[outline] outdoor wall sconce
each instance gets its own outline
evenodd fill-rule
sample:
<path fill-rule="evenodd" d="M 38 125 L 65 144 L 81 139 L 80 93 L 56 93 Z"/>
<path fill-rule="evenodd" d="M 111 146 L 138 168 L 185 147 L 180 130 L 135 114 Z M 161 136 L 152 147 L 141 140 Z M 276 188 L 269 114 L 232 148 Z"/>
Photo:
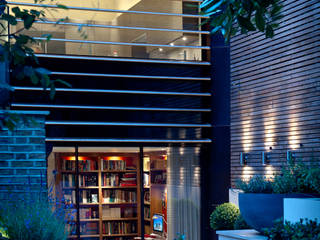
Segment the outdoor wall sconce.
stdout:
<path fill-rule="evenodd" d="M 240 155 L 240 165 L 242 166 L 247 165 L 248 157 L 248 153 L 241 152 Z"/>
<path fill-rule="evenodd" d="M 270 163 L 270 159 L 271 157 L 269 152 L 262 152 L 261 156 L 262 164 L 262 165 L 266 165 Z"/>
<path fill-rule="evenodd" d="M 292 151 L 288 150 L 287 153 L 287 162 L 290 162 L 291 160 L 295 160 L 296 156 L 296 154 Z"/>

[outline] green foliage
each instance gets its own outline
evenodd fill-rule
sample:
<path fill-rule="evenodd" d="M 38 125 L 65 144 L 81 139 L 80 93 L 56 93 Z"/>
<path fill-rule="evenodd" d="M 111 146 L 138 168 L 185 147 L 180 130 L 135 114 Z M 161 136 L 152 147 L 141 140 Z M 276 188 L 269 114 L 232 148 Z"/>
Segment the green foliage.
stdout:
<path fill-rule="evenodd" d="M 238 207 L 231 203 L 225 203 L 216 207 L 216 209 L 211 213 L 210 218 L 210 225 L 213 230 L 229 230 L 234 229 L 235 220 L 236 221 L 240 214 Z"/>
<path fill-rule="evenodd" d="M 240 214 L 236 220 L 234 224 L 234 228 L 235 230 L 244 229 L 249 229 L 253 228 L 251 227 L 246 223 L 241 214 Z"/>
<path fill-rule="evenodd" d="M 246 33 L 252 31 L 259 31 L 264 33 L 267 38 L 272 38 L 274 35 L 274 31 L 279 25 L 279 21 L 282 17 L 281 13 L 282 7 L 279 0 L 269 0 L 265 1 L 255 0 L 244 0 L 240 1 L 228 0 L 204 0 L 200 6 L 202 15 L 210 17 L 205 23 L 210 22 L 212 29 L 212 33 L 221 32 L 227 42 L 240 28 L 241 33 Z"/>
<path fill-rule="evenodd" d="M 242 190 L 246 193 L 272 193 L 273 189 L 272 188 L 272 182 L 266 179 L 265 177 L 257 175 L 258 176 L 254 176 L 248 181 L 240 180 L 242 179 L 237 180 L 236 187 Z"/>
<path fill-rule="evenodd" d="M 63 201 L 57 201 L 47 196 L 47 193 L 40 190 L 34 191 L 29 190 L 25 193 L 18 195 L 18 193 L 9 193 L 7 201 L 2 199 L 0 209 L 0 226 L 9 239 L 16 240 L 66 240 L 68 235 L 66 227 L 67 219 L 71 220 L 74 213 L 73 207 L 64 203 Z"/>
<path fill-rule="evenodd" d="M 295 193 L 304 193 L 309 194 L 320 193 L 320 170 L 319 166 L 308 166 L 302 163 L 295 163 L 294 161 L 290 161 L 287 165 L 282 168 L 281 174 L 277 175 L 272 179 L 267 179 L 261 176 L 256 176 L 252 177 L 249 181 L 238 180 L 236 184 L 237 188 L 241 189 L 246 193 L 276 193 L 280 194 Z"/>
<path fill-rule="evenodd" d="M 320 225 L 317 221 L 309 220 L 302 220 L 301 218 L 300 222 L 293 224 L 289 222 L 285 222 L 284 224 L 282 219 L 280 219 L 275 222 L 275 224 L 272 228 L 264 230 L 264 234 L 269 237 L 267 238 L 270 240 L 319 240 L 320 238 Z"/>
<path fill-rule="evenodd" d="M 69 87 L 70 85 L 62 81 L 52 80 L 50 77 L 51 72 L 50 71 L 39 66 L 39 62 L 31 46 L 45 40 L 38 40 L 28 35 L 28 30 L 31 29 L 36 21 L 45 21 L 46 13 L 48 11 L 46 7 L 43 7 L 42 10 L 32 9 L 22 9 L 19 7 L 13 7 L 11 12 L 6 13 L 7 3 L 5 0 L 0 0 L 0 43 L 3 53 L 0 57 L 0 61 L 9 61 L 13 77 L 19 80 L 28 79 L 35 85 L 41 85 L 44 90 L 50 89 L 50 99 L 54 97 L 56 83 L 58 82 Z M 16 26 L 18 29 L 14 32 L 8 32 L 9 27 Z M 44 37 L 48 42 L 51 38 L 51 35 L 47 33 Z M 64 5 L 58 4 L 57 7 L 61 9 L 67 9 Z M 41 3 L 45 0 L 35 0 L 35 3 Z M 59 19 L 58 22 L 63 21 L 66 19 Z M 23 26 L 19 26 L 21 21 Z M 51 0 L 49 1 L 53 2 L 55 1 Z"/>

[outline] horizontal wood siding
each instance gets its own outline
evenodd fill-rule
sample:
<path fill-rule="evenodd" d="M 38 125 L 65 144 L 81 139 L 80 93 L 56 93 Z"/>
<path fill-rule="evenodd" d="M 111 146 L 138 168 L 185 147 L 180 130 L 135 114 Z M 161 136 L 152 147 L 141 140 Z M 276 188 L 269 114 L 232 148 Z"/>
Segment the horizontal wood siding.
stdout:
<path fill-rule="evenodd" d="M 320 163 L 320 2 L 316 0 L 289 0 L 284 2 L 284 17 L 273 39 L 265 39 L 264 34 L 254 33 L 246 36 L 242 35 L 235 36 L 231 41 L 231 180 L 233 187 L 237 178 L 249 177 L 254 174 L 271 175 L 278 172 L 281 167 L 286 161 L 287 150 L 295 150 L 296 158 L 308 162 Z M 270 151 L 270 166 L 262 166 L 261 155 L 263 151 Z M 249 152 L 248 167 L 240 166 L 240 152 Z"/>

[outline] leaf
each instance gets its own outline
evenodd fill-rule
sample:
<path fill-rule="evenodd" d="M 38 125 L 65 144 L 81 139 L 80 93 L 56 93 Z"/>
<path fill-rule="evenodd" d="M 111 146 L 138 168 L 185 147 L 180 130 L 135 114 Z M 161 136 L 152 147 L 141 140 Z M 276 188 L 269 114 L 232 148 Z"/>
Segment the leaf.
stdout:
<path fill-rule="evenodd" d="M 255 14 L 255 19 L 256 25 L 259 30 L 259 31 L 264 32 L 265 28 L 265 23 L 264 14 L 261 10 L 257 10 Z"/>
<path fill-rule="evenodd" d="M 30 29 L 33 24 L 35 20 L 35 16 L 33 15 L 27 15 L 23 17 L 24 25 L 24 26 L 26 29 Z"/>
<path fill-rule="evenodd" d="M 29 66 L 25 66 L 24 69 L 24 75 L 28 77 L 30 77 L 35 74 L 33 68 L 34 67 Z"/>
<path fill-rule="evenodd" d="M 42 37 L 45 37 L 47 42 L 49 42 L 51 40 L 52 36 L 52 34 L 43 34 Z"/>
<path fill-rule="evenodd" d="M 274 31 L 271 25 L 267 25 L 266 30 L 266 37 L 269 38 L 273 38 L 274 34 Z"/>
<path fill-rule="evenodd" d="M 61 4 L 57 4 L 57 6 L 58 8 L 67 10 L 69 8 L 65 5 Z"/>
<path fill-rule="evenodd" d="M 205 0 L 200 4 L 200 8 L 204 8 L 210 4 L 212 4 L 214 0 Z"/>
<path fill-rule="evenodd" d="M 51 84 L 50 89 L 50 99 L 53 100 L 55 95 L 56 91 L 54 84 Z"/>
<path fill-rule="evenodd" d="M 3 20 L 5 20 L 11 25 L 17 25 L 17 21 L 15 17 L 11 15 L 4 13 L 2 16 Z"/>
<path fill-rule="evenodd" d="M 36 74 L 34 74 L 30 76 L 30 79 L 33 84 L 36 85 L 38 84 L 40 79 L 38 77 Z"/>
<path fill-rule="evenodd" d="M 224 2 L 225 1 L 221 0 L 215 4 L 211 7 L 204 11 L 206 12 L 210 12 L 214 11 L 224 3 Z"/>
<path fill-rule="evenodd" d="M 50 75 L 51 73 L 52 72 L 47 69 L 39 67 L 40 68 L 36 68 L 35 71 L 41 75 Z"/>
<path fill-rule="evenodd" d="M 249 31 L 255 31 L 256 29 L 249 19 L 247 18 L 241 17 L 243 16 L 238 16 L 237 19 L 239 23 L 240 27 L 244 28 Z"/>
<path fill-rule="evenodd" d="M 57 79 L 54 81 L 62 84 L 70 88 L 72 88 L 72 85 L 69 83 L 65 81 L 60 79 Z"/>

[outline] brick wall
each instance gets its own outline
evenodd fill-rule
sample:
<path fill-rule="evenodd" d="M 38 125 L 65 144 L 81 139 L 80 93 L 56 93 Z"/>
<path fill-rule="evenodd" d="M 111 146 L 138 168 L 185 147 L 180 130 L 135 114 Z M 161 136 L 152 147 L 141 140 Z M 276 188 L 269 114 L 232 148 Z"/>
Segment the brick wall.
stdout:
<path fill-rule="evenodd" d="M 50 112 L 40 111 L 4 111 L 0 110 L 0 115 L 7 114 L 12 114 L 16 116 L 20 116 L 20 123 L 12 132 L 7 129 L 0 130 L 0 198 L 6 197 L 6 191 L 20 192 L 30 188 L 33 189 L 40 189 L 41 183 L 45 187 L 47 183 L 46 176 L 46 169 L 47 165 L 46 158 L 45 135 L 45 117 Z"/>

